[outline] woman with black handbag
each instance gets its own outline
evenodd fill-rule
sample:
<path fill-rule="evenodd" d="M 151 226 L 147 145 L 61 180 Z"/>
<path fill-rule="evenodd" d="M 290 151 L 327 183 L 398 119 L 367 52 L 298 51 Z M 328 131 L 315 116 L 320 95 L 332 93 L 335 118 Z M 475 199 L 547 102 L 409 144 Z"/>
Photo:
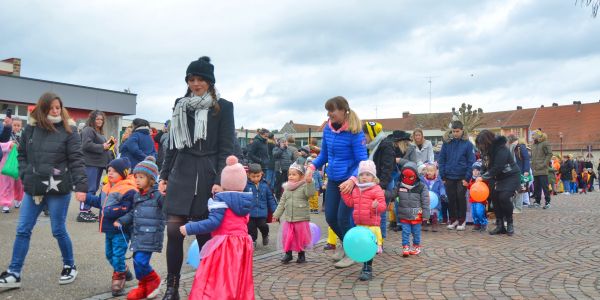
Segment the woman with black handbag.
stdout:
<path fill-rule="evenodd" d="M 52 233 L 58 243 L 63 259 L 63 268 L 59 280 L 59 284 L 67 284 L 73 282 L 77 276 L 77 272 L 73 256 L 73 249 L 71 240 L 66 229 L 66 217 L 72 192 L 74 188 L 77 200 L 84 200 L 87 192 L 87 181 L 80 137 L 59 96 L 53 93 L 45 93 L 39 99 L 21 139 L 19 146 L 19 174 L 24 184 L 25 195 L 23 199 L 16 231 L 16 237 L 13 247 L 12 259 L 8 269 L 0 274 L 0 288 L 19 288 L 21 284 L 21 272 L 29 247 L 32 231 L 44 206 L 49 208 Z"/>

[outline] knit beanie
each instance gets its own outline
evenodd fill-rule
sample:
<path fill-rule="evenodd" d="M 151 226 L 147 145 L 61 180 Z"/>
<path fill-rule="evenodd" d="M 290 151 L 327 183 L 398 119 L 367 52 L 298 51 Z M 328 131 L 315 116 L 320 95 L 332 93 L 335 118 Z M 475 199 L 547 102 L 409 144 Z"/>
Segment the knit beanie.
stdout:
<path fill-rule="evenodd" d="M 369 136 L 371 140 L 374 140 L 377 135 L 382 131 L 383 127 L 381 123 L 367 121 L 363 126 L 363 132 L 365 133 Z"/>
<path fill-rule="evenodd" d="M 245 189 L 247 182 L 247 176 L 244 168 L 238 161 L 237 157 L 232 155 L 226 158 L 226 167 L 223 168 L 221 175 L 221 187 L 226 191 L 237 191 L 241 192 Z"/>
<path fill-rule="evenodd" d="M 109 167 L 113 168 L 116 172 L 120 174 L 122 178 L 125 178 L 130 174 L 131 164 L 128 158 L 124 157 L 123 157 L 112 160 L 109 164 L 108 167 Z"/>
<path fill-rule="evenodd" d="M 290 169 L 294 169 L 298 171 L 303 174 L 305 173 L 305 169 L 303 164 L 297 162 L 296 160 L 290 167 Z"/>
<path fill-rule="evenodd" d="M 376 167 L 373 161 L 367 160 L 360 162 L 358 171 L 359 175 L 366 172 L 367 173 L 369 173 L 374 176 L 373 177 L 377 178 L 376 169 Z"/>
<path fill-rule="evenodd" d="M 185 79 L 186 83 L 190 76 L 194 76 L 194 75 L 202 77 L 203 79 L 212 84 L 215 84 L 214 67 L 210 62 L 210 58 L 206 56 L 202 56 L 197 60 L 191 62 L 187 69 Z"/>
<path fill-rule="evenodd" d="M 481 171 L 482 165 L 483 164 L 479 161 L 477 161 L 472 165 L 472 169 L 476 169 Z"/>
<path fill-rule="evenodd" d="M 158 176 L 158 168 L 156 164 L 156 160 L 153 156 L 149 156 L 145 158 L 145 160 L 141 162 L 136 165 L 133 171 L 133 174 L 142 173 L 146 173 L 144 174 L 149 175 L 156 183 Z"/>

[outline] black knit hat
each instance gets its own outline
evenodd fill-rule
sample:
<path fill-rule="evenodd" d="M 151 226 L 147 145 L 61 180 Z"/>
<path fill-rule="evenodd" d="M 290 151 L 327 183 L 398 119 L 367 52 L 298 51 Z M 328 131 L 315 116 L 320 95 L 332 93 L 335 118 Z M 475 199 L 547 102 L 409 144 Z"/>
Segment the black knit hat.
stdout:
<path fill-rule="evenodd" d="M 214 65 L 210 63 L 210 58 L 206 56 L 202 56 L 197 60 L 190 63 L 186 71 L 185 81 L 187 82 L 190 76 L 196 75 L 201 77 L 208 82 L 215 85 Z"/>
<path fill-rule="evenodd" d="M 400 130 L 395 130 L 394 132 L 393 130 L 392 137 L 394 141 L 410 140 L 411 139 L 411 135 L 408 133 L 404 131 Z"/>
<path fill-rule="evenodd" d="M 109 167 L 113 168 L 116 172 L 120 174 L 123 179 L 124 179 L 129 175 L 131 167 L 131 164 L 128 158 L 124 157 L 123 157 L 112 160 L 109 164 L 108 167 Z"/>

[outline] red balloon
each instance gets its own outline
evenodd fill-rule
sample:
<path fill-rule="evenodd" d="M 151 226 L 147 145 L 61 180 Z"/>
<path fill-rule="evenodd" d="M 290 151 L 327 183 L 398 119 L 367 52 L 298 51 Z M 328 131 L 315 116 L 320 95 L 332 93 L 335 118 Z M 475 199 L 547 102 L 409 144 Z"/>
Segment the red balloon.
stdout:
<path fill-rule="evenodd" d="M 486 201 L 489 195 L 489 189 L 487 185 L 483 182 L 476 182 L 471 186 L 470 191 L 470 195 L 472 199 L 476 202 L 482 202 Z"/>

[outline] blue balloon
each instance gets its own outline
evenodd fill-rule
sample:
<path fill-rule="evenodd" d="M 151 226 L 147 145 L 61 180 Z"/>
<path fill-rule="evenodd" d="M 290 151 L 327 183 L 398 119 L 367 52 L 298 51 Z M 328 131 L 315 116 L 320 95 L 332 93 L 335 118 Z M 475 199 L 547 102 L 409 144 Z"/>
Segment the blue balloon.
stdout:
<path fill-rule="evenodd" d="M 200 253 L 198 244 L 196 240 L 195 239 L 188 249 L 188 256 L 186 262 L 188 264 L 194 268 L 195 269 L 197 269 L 199 265 L 200 261 Z"/>
<path fill-rule="evenodd" d="M 433 191 L 429 191 L 430 203 L 430 209 L 436 209 L 439 203 L 439 199 L 438 195 L 434 192 Z"/>
<path fill-rule="evenodd" d="M 378 249 L 376 237 L 372 231 L 365 227 L 358 226 L 349 230 L 344 237 L 343 242 L 343 247 L 345 252 L 348 257 L 357 262 L 366 262 L 372 259 L 375 255 Z"/>

